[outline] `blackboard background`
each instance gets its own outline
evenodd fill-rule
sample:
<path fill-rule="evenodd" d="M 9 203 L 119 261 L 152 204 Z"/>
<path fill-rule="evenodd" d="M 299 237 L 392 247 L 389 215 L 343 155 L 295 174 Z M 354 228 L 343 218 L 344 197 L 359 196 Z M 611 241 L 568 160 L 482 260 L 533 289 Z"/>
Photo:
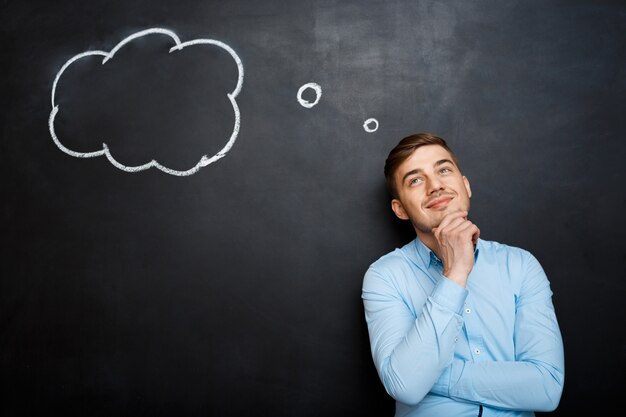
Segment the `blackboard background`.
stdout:
<path fill-rule="evenodd" d="M 482 237 L 523 247 L 536 254 L 551 280 L 565 344 L 566 382 L 561 404 L 551 415 L 566 416 L 576 411 L 599 415 L 622 402 L 626 373 L 625 304 L 625 162 L 624 120 L 626 7 L 617 1 L 234 1 L 11 1 L 2 3 L 2 126 L 1 157 L 0 415 L 9 416 L 56 414 L 88 416 L 158 415 L 197 416 L 380 416 L 393 414 L 393 403 L 380 384 L 371 361 L 360 296 L 361 277 L 371 261 L 413 238 L 409 226 L 392 218 L 383 184 L 382 165 L 387 152 L 403 135 L 428 130 L 445 137 L 456 151 L 473 188 L 472 219 L 481 227 Z M 113 167 L 104 157 L 80 160 L 58 150 L 47 129 L 52 83 L 61 66 L 75 54 L 92 49 L 109 50 L 129 34 L 153 27 L 168 28 L 185 40 L 208 38 L 224 41 L 240 55 L 246 72 L 239 100 L 242 129 L 229 155 L 189 177 L 174 177 L 154 169 L 132 174 Z M 148 142 L 125 142 L 124 134 L 135 119 L 106 101 L 87 106 L 76 100 L 65 124 L 77 142 L 118 134 L 128 161 L 156 151 L 176 163 L 201 154 L 202 139 L 215 148 L 232 129 L 232 111 L 218 103 L 190 123 L 174 116 L 195 110 L 203 78 L 180 80 L 128 100 L 135 109 L 155 111 Z M 210 72 L 208 96 L 217 100 L 234 85 L 232 63 L 215 53 L 206 61 L 183 60 L 189 78 Z M 115 82 L 134 77 L 159 76 L 159 69 L 140 53 L 166 44 L 138 43 L 129 53 L 131 66 L 104 79 Z M 298 88 L 309 81 L 323 86 L 319 105 L 307 110 L 295 101 Z M 78 77 L 57 95 L 64 104 L 84 91 Z M 361 125 L 369 116 L 379 119 L 380 130 L 366 134 Z M 172 106 L 149 106 L 171 94 Z M 215 76 L 212 58 L 225 72 Z M 97 84 L 93 90 L 105 94 L 108 87 Z"/>

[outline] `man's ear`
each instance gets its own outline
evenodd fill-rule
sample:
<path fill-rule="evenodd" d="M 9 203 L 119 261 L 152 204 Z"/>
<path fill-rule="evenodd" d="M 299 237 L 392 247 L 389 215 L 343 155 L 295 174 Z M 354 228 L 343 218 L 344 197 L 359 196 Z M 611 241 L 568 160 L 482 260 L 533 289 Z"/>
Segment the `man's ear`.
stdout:
<path fill-rule="evenodd" d="M 391 202 L 391 206 L 392 210 L 399 219 L 403 220 L 407 220 L 409 219 L 408 215 L 403 206 L 400 200 L 393 198 Z"/>
<path fill-rule="evenodd" d="M 469 197 L 471 198 L 472 194 L 470 185 L 468 180 L 467 177 L 463 176 L 463 179 L 466 190 Z"/>

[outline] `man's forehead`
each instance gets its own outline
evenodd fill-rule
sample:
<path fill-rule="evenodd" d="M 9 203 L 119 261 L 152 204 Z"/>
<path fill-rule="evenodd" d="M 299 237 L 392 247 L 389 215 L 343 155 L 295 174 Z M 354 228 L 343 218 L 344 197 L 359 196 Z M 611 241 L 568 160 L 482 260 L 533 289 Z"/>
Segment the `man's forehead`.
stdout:
<path fill-rule="evenodd" d="M 412 154 L 399 166 L 398 173 L 402 171 L 408 171 L 418 169 L 424 169 L 432 167 L 443 161 L 448 160 L 454 162 L 453 158 L 449 151 L 438 145 L 424 145 L 414 150 Z"/>

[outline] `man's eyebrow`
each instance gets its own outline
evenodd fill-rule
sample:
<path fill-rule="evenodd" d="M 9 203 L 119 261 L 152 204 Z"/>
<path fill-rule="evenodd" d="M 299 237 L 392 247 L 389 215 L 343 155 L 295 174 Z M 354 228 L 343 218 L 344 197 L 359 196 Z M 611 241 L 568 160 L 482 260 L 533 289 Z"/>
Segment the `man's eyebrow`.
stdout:
<path fill-rule="evenodd" d="M 420 168 L 416 168 L 404 174 L 404 175 L 402 179 L 402 183 L 404 183 L 407 178 L 408 177 L 415 174 L 422 172 L 422 169 Z"/>
<path fill-rule="evenodd" d="M 424 171 L 420 168 L 416 168 L 404 174 L 402 178 L 402 184 L 409 176 L 420 173 Z M 435 161 L 434 167 L 437 167 L 444 164 L 449 163 L 456 167 L 456 165 L 452 160 L 448 159 L 442 159 L 436 162 Z"/>
<path fill-rule="evenodd" d="M 452 164 L 453 166 L 457 166 L 456 165 L 452 160 L 448 159 L 444 159 L 437 161 L 434 165 L 435 167 L 448 163 Z"/>

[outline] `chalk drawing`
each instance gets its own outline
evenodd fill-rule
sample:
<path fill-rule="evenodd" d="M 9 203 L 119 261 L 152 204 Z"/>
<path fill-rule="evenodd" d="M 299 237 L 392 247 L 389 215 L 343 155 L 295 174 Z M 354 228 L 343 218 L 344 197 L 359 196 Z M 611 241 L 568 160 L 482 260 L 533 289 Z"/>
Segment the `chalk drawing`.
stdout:
<path fill-rule="evenodd" d="M 69 155 L 80 158 L 90 158 L 104 155 L 116 167 L 127 172 L 139 172 L 154 167 L 168 174 L 179 176 L 186 176 L 194 174 L 200 169 L 224 157 L 234 144 L 240 129 L 240 111 L 235 99 L 240 92 L 243 84 L 244 72 L 242 63 L 239 57 L 231 47 L 221 41 L 210 39 L 198 39 L 182 42 L 176 34 L 170 30 L 159 28 L 152 28 L 137 32 L 127 37 L 120 42 L 109 52 L 98 50 L 87 51 L 76 55 L 68 60 L 57 73 L 52 88 L 51 100 L 52 108 L 48 122 L 49 130 L 53 140 L 59 149 Z M 154 159 L 145 164 L 136 166 L 126 166 L 115 159 L 105 142 L 100 150 L 90 152 L 77 152 L 67 148 L 62 144 L 55 131 L 54 124 L 55 118 L 59 111 L 59 105 L 55 104 L 57 86 L 62 75 L 67 68 L 78 60 L 90 56 L 103 56 L 103 65 L 113 58 L 118 51 L 129 42 L 141 37 L 154 34 L 168 35 L 174 41 L 175 45 L 169 49 L 169 53 L 181 50 L 185 47 L 204 44 L 217 46 L 227 51 L 236 63 L 238 70 L 238 78 L 236 86 L 232 92 L 227 94 L 233 108 L 235 116 L 233 131 L 229 139 L 220 151 L 210 157 L 206 155 L 202 156 L 197 164 L 190 169 L 182 171 L 172 169 L 162 165 Z"/>
<path fill-rule="evenodd" d="M 369 118 L 364 122 L 363 127 L 366 132 L 370 133 L 375 132 L 377 129 L 378 131 L 379 123 L 375 118 Z M 373 128 L 369 126 L 373 124 Z"/>
<path fill-rule="evenodd" d="M 297 99 L 300 104 L 306 108 L 311 108 L 315 106 L 319 101 L 322 95 L 322 89 L 318 84 L 314 83 L 309 83 L 302 85 L 298 91 L 297 95 Z M 313 102 L 309 102 L 309 101 L 302 98 L 302 94 L 307 88 L 313 89 L 316 94 L 316 98 Z"/>

